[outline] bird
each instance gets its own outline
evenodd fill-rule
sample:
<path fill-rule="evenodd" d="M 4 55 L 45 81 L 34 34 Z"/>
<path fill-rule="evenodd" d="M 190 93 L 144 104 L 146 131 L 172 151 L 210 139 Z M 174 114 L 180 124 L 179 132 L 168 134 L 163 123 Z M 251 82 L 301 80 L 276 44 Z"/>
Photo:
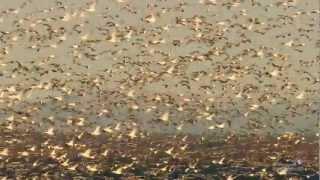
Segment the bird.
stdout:
<path fill-rule="evenodd" d="M 165 122 L 169 121 L 169 112 L 165 112 L 161 115 L 160 120 L 161 120 Z"/>
<path fill-rule="evenodd" d="M 52 127 L 50 128 L 46 131 L 44 133 L 50 136 L 52 136 L 56 133 L 54 133 L 55 129 L 56 128 Z"/>
<path fill-rule="evenodd" d="M 92 159 L 95 157 L 91 155 L 92 150 L 90 149 L 88 149 L 83 152 L 79 154 L 81 156 L 88 159 Z"/>
<path fill-rule="evenodd" d="M 91 135 L 96 136 L 102 135 L 101 134 L 101 126 L 97 126 L 94 131 L 90 133 Z"/>
<path fill-rule="evenodd" d="M 0 156 L 4 157 L 2 156 L 8 156 L 9 155 L 9 151 L 8 148 L 5 148 L 0 151 Z"/>

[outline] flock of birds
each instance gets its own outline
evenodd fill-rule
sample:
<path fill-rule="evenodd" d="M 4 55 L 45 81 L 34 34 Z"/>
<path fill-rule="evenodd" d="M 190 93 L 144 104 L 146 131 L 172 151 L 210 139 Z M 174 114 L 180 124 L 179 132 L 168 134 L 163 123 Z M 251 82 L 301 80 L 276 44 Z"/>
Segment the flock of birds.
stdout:
<path fill-rule="evenodd" d="M 137 0 L 117 0 L 65 1 L 53 0 L 46 2 L 27 0 L 18 5 L 13 1 L 14 6 L 6 8 L 4 4 L 0 4 L 0 119 L 1 126 L 0 159 L 8 164 L 15 158 L 27 159 L 25 163 L 32 162 L 32 167 L 39 167 L 40 160 L 26 157 L 38 155 L 54 161 L 69 172 L 78 171 L 92 173 L 100 172 L 103 165 L 89 164 L 107 156 L 111 164 L 106 167 L 110 172 L 120 175 L 144 161 L 133 154 L 130 148 L 140 148 L 145 145 L 141 141 L 155 145 L 144 149 L 146 154 L 163 154 L 183 162 L 190 147 L 189 139 L 200 134 L 200 144 L 208 140 L 203 134 L 218 133 L 229 143 L 238 133 L 257 134 L 280 132 L 279 138 L 284 137 L 294 140 L 292 146 L 307 142 L 307 137 L 319 136 L 317 126 L 320 104 L 320 58 L 316 49 L 320 47 L 317 23 L 320 11 L 316 7 L 316 1 L 286 0 L 251 1 L 235 0 L 222 1 L 210 0 L 191 0 L 142 2 Z M 168 160 L 162 160 L 155 164 L 158 173 L 170 171 Z M 170 135 L 172 139 L 162 140 L 160 146 L 151 141 L 154 134 Z M 187 171 L 196 171 L 200 158 L 193 158 L 189 158 Z M 116 160 L 110 160 L 111 147 L 121 149 Z M 222 165 L 226 157 L 220 157 L 213 162 Z M 71 163 L 72 157 L 75 161 L 80 158 L 82 164 Z M 125 159 L 126 163 L 119 165 L 118 159 Z M 102 149 L 106 144 L 109 148 Z M 234 179 L 232 175 L 227 178 Z"/>

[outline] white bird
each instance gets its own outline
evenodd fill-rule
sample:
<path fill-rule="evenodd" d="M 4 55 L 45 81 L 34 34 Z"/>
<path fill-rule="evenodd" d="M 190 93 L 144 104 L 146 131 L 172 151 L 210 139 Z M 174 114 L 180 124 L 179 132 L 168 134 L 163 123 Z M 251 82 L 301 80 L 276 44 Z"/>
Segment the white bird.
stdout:
<path fill-rule="evenodd" d="M 105 150 L 102 154 L 103 156 L 107 156 L 109 152 L 109 150 Z"/>
<path fill-rule="evenodd" d="M 273 70 L 270 74 L 275 77 L 276 76 L 278 76 L 279 72 L 278 70 Z"/>
<path fill-rule="evenodd" d="M 48 136 L 53 136 L 54 134 L 54 128 L 52 127 L 50 128 L 46 131 L 43 133 L 50 135 Z"/>
<path fill-rule="evenodd" d="M 123 173 L 123 169 L 125 168 L 121 167 L 113 171 L 112 172 L 119 175 Z"/>
<path fill-rule="evenodd" d="M 89 170 L 88 171 L 94 172 L 98 171 L 98 166 L 96 165 L 88 165 L 85 167 Z"/>
<path fill-rule="evenodd" d="M 109 42 L 114 43 L 118 41 L 117 39 L 116 32 L 112 32 L 111 35 L 110 39 L 108 40 Z"/>
<path fill-rule="evenodd" d="M 134 92 L 134 90 L 130 90 L 127 94 L 128 97 L 134 97 L 135 90 Z"/>
<path fill-rule="evenodd" d="M 78 166 L 77 164 L 74 165 L 67 168 L 67 169 L 71 171 L 75 171 Z"/>
<path fill-rule="evenodd" d="M 160 118 L 161 120 L 167 122 L 169 119 L 169 112 L 165 112 Z"/>
<path fill-rule="evenodd" d="M 293 40 L 288 41 L 290 42 L 285 43 L 285 46 L 291 47 L 293 44 L 294 43 Z"/>
<path fill-rule="evenodd" d="M 121 128 L 121 123 L 117 123 L 114 129 L 114 130 L 119 131 Z"/>
<path fill-rule="evenodd" d="M 95 156 L 91 156 L 91 149 L 88 149 L 82 153 L 80 153 L 80 156 L 90 159 L 93 159 L 94 157 Z"/>
<path fill-rule="evenodd" d="M 303 92 L 299 93 L 296 97 L 296 99 L 303 99 L 305 97 L 305 93 Z"/>
<path fill-rule="evenodd" d="M 137 137 L 137 129 L 133 129 L 128 135 L 131 139 L 133 139 Z"/>
<path fill-rule="evenodd" d="M 98 125 L 92 133 L 90 134 L 94 136 L 99 136 L 101 133 L 101 127 L 99 126 Z"/>
<path fill-rule="evenodd" d="M 156 19 L 154 15 L 153 14 L 149 14 L 151 15 L 146 16 L 145 20 L 149 23 L 155 23 L 156 21 Z"/>
<path fill-rule="evenodd" d="M 254 110 L 253 111 L 258 109 L 259 107 L 259 105 L 257 104 L 252 104 L 250 108 L 250 110 Z"/>
<path fill-rule="evenodd" d="M 70 140 L 70 141 L 65 144 L 72 147 L 73 145 L 74 147 L 74 140 Z"/>
<path fill-rule="evenodd" d="M 0 156 L 8 156 L 9 155 L 9 151 L 8 148 L 6 148 L 1 151 L 0 152 Z"/>
<path fill-rule="evenodd" d="M 277 170 L 277 173 L 280 175 L 286 175 L 288 172 L 288 168 L 284 167 L 285 168 L 281 168 Z"/>
<path fill-rule="evenodd" d="M 83 118 L 79 118 L 80 121 L 77 123 L 75 124 L 78 126 L 84 126 L 84 123 L 85 119 Z"/>
<path fill-rule="evenodd" d="M 87 10 L 86 8 L 86 11 L 91 12 L 95 12 L 96 10 L 96 2 L 94 2 L 90 4 L 88 8 Z"/>
<path fill-rule="evenodd" d="M 107 127 L 102 130 L 108 133 L 113 133 L 114 132 L 113 129 L 109 128 L 111 127 Z"/>
<path fill-rule="evenodd" d="M 62 21 L 66 22 L 70 21 L 71 17 L 72 16 L 68 13 L 66 13 L 63 18 Z"/>
<path fill-rule="evenodd" d="M 165 151 L 165 153 L 169 154 L 170 155 L 171 155 L 174 149 L 174 147 L 171 148 Z"/>
<path fill-rule="evenodd" d="M 172 74 L 175 68 L 175 66 L 171 66 L 166 72 L 169 74 Z"/>
<path fill-rule="evenodd" d="M 225 123 L 220 123 L 222 124 L 216 124 L 216 127 L 221 129 L 225 128 Z"/>

